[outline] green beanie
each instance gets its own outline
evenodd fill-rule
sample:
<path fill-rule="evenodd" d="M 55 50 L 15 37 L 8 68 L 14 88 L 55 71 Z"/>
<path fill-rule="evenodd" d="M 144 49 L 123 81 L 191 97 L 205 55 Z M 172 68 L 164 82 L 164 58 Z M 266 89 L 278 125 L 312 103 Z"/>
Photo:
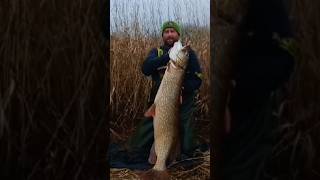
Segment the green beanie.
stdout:
<path fill-rule="evenodd" d="M 181 34 L 181 28 L 178 23 L 177 23 L 173 21 L 167 21 L 165 22 L 164 22 L 161 28 L 162 34 L 163 35 L 164 30 L 167 28 L 174 28 L 180 36 Z"/>

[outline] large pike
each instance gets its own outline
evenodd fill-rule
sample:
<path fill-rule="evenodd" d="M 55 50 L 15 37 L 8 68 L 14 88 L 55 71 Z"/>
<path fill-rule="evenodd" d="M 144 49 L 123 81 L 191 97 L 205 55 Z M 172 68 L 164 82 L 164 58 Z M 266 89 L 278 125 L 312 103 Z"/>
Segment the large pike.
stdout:
<path fill-rule="evenodd" d="M 188 62 L 188 53 L 189 41 L 183 48 L 180 40 L 174 44 L 169 53 L 170 60 L 155 98 L 154 103 L 147 111 L 144 116 L 153 116 L 154 134 L 154 145 L 156 157 L 156 162 L 153 168 L 141 176 L 142 179 L 167 179 L 169 175 L 166 170 L 166 164 L 167 160 L 174 160 L 178 154 L 180 150 L 179 141 L 179 111 L 180 99 L 182 83 L 184 78 L 185 70 L 187 66 Z"/>

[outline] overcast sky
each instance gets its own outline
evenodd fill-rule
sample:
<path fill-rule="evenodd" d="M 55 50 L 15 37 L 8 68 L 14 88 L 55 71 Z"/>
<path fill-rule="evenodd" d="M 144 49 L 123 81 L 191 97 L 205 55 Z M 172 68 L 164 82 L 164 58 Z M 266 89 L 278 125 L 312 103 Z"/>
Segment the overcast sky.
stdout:
<path fill-rule="evenodd" d="M 111 31 L 118 30 L 125 24 L 131 23 L 136 21 L 144 26 L 148 26 L 148 29 L 150 29 L 158 31 L 162 23 L 167 20 L 175 20 L 182 24 L 191 24 L 199 26 L 204 26 L 209 27 L 210 19 L 210 0 L 148 0 L 111 0 L 110 5 L 110 19 Z"/>

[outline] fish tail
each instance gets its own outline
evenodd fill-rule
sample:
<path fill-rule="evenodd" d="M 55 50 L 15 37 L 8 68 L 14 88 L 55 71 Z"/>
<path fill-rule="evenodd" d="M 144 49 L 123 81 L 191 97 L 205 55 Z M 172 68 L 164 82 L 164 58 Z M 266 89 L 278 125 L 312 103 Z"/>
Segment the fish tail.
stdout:
<path fill-rule="evenodd" d="M 157 157 L 155 151 L 155 145 L 153 142 L 153 144 L 150 151 L 148 161 L 149 163 L 154 165 L 156 163 Z"/>
<path fill-rule="evenodd" d="M 170 164 L 174 162 L 179 158 L 180 158 L 181 152 L 181 146 L 180 141 L 177 140 L 175 145 L 172 150 L 172 151 L 169 156 L 168 161 L 169 165 Z"/>
<path fill-rule="evenodd" d="M 143 173 L 139 174 L 139 179 L 144 180 L 170 180 L 170 175 L 167 170 L 161 171 L 156 170 L 152 169 L 149 170 L 145 172 L 141 172 Z"/>

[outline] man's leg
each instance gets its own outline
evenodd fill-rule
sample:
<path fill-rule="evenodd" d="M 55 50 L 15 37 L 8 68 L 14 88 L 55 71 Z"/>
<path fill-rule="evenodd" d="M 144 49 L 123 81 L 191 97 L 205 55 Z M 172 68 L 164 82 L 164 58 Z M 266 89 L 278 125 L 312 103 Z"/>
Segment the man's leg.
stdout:
<path fill-rule="evenodd" d="M 195 97 L 196 93 L 191 93 L 189 94 L 183 95 L 183 99 L 181 107 L 180 106 L 181 131 L 180 135 L 182 148 L 182 153 L 186 154 L 187 155 L 192 155 L 193 152 L 196 146 L 195 142 L 194 121 L 195 102 Z"/>
<path fill-rule="evenodd" d="M 144 118 L 139 124 L 137 128 L 137 130 L 133 135 L 128 141 L 128 145 L 130 150 L 147 150 L 149 151 L 151 147 L 154 140 L 153 131 L 153 122 L 152 118 Z"/>

